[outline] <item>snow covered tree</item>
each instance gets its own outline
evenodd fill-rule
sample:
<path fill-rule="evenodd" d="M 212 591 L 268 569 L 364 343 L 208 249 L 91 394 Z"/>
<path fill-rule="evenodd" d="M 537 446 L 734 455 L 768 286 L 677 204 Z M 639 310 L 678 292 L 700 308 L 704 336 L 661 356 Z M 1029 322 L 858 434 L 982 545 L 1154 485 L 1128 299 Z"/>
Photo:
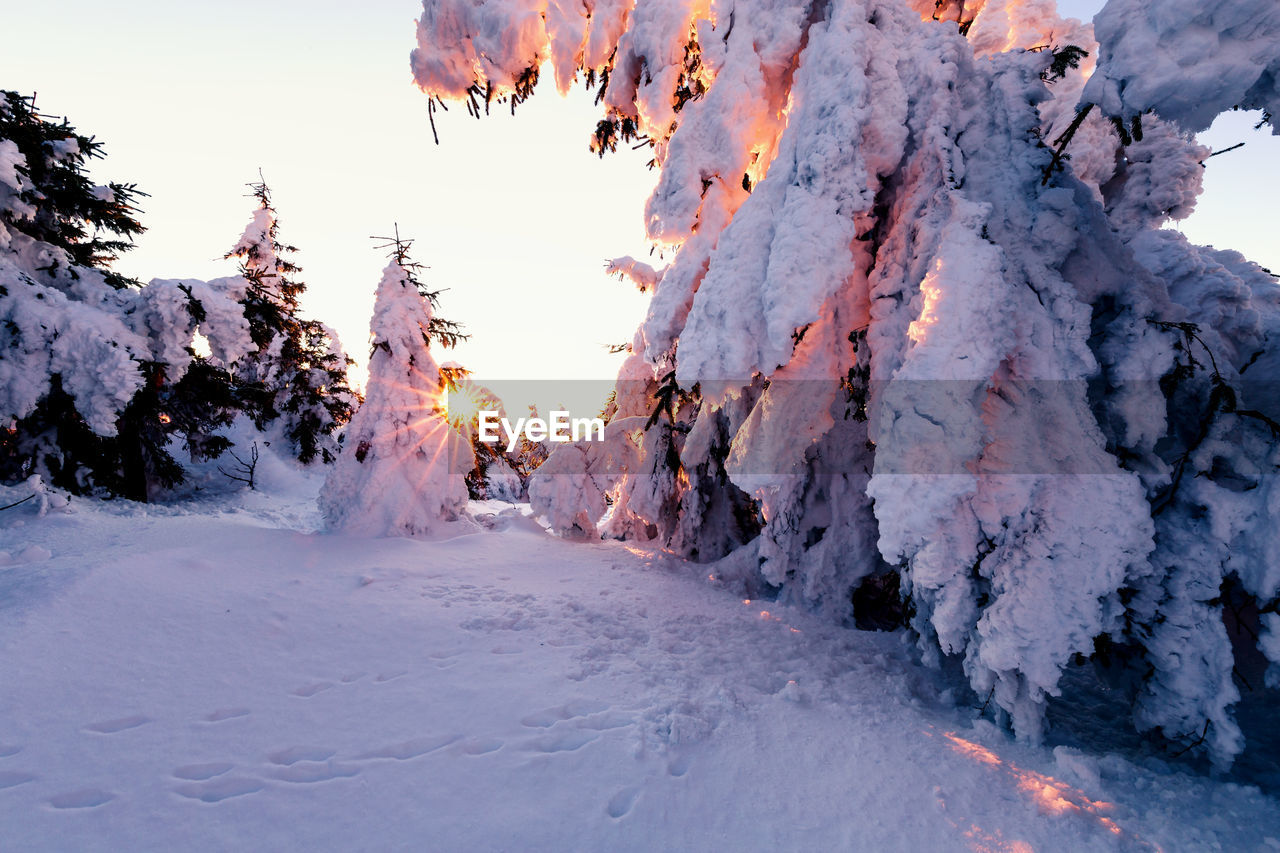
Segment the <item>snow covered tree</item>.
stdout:
<path fill-rule="evenodd" d="M 300 462 L 331 461 L 337 456 L 337 430 L 349 420 L 357 398 L 348 385 L 347 368 L 351 361 L 341 349 L 335 332 L 323 323 L 299 317 L 299 300 L 306 286 L 294 277 L 301 269 L 288 258 L 297 248 L 279 242 L 276 212 L 265 180 L 250 185 L 258 204 L 244 233 L 226 257 L 240 259 L 239 272 L 247 283 L 242 302 L 256 350 L 235 364 L 236 389 L 244 408 L 260 429 L 275 428 L 287 442 Z"/>
<path fill-rule="evenodd" d="M 558 447 L 530 486 L 532 505 L 560 531 L 653 538 L 717 564 L 720 572 L 852 622 L 860 587 L 901 588 L 925 659 L 960 658 L 974 690 L 1025 739 L 1041 738 L 1047 701 L 1063 692 L 1062 671 L 1082 660 L 1120 664 L 1137 704 L 1135 724 L 1227 764 L 1243 745 L 1229 708 L 1237 698 L 1220 590 L 1240 588 L 1261 614 L 1257 645 L 1280 678 L 1279 395 L 1271 378 L 1280 359 L 1280 290 L 1273 276 L 1234 253 L 1194 246 L 1160 225 L 1193 209 L 1206 152 L 1187 134 L 1232 105 L 1273 109 L 1280 25 L 1271 0 L 1239 0 L 1203 8 L 1186 0 L 1111 0 L 1093 31 L 1040 0 L 733 0 L 560 4 L 531 0 L 425 0 L 411 69 L 431 100 L 524 100 L 545 64 L 562 92 L 583 72 L 605 110 L 590 145 L 602 152 L 630 139 L 649 143 L 660 178 L 644 212 L 650 238 L 672 255 L 664 269 L 615 263 L 653 297 L 618 384 L 617 409 L 603 443 Z"/>
<path fill-rule="evenodd" d="M 366 535 L 414 535 L 435 533 L 459 517 L 469 498 L 465 477 L 476 465 L 469 445 L 447 421 L 445 402 L 445 383 L 429 348 L 433 342 L 450 347 L 463 336 L 458 326 L 435 315 L 438 292 L 429 290 L 418 277 L 420 266 L 409 259 L 410 242 L 396 236 L 391 259 L 378 286 L 370 327 L 373 340 L 365 398 L 347 427 L 343 449 L 325 482 L 318 501 L 328 527 Z"/>
<path fill-rule="evenodd" d="M 141 194 L 130 184 L 93 185 L 86 172 L 88 160 L 102 157 L 101 143 L 79 133 L 66 121 L 51 121 L 35 110 L 34 99 L 0 92 L 0 424 L 0 480 L 40 475 L 57 487 L 76 492 L 100 490 L 146 500 L 154 488 L 173 485 L 182 479 L 182 469 L 166 448 L 175 437 L 183 437 L 196 455 L 214 455 L 222 449 L 213 431 L 225 418 L 226 398 L 210 390 L 220 366 L 195 355 L 191 346 L 197 326 L 207 318 L 214 344 L 224 354 L 238 355 L 236 340 L 244 325 L 237 306 L 220 290 L 202 282 L 153 282 L 145 287 L 110 270 L 109 265 L 142 230 L 133 204 Z"/>

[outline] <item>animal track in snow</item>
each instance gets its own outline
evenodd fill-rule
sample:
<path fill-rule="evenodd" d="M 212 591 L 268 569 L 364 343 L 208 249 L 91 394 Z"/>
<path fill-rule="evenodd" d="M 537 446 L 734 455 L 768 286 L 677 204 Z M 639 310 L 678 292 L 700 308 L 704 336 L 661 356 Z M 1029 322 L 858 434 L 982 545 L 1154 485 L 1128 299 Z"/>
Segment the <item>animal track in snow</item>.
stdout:
<path fill-rule="evenodd" d="M 16 754 L 24 748 L 19 745 L 12 745 L 0 744 L 0 758 L 8 757 Z"/>
<path fill-rule="evenodd" d="M 635 785 L 623 789 L 614 795 L 607 804 L 606 811 L 611 818 L 618 819 L 629 813 L 639 795 L 641 789 Z"/>
<path fill-rule="evenodd" d="M 186 765 L 175 769 L 172 775 L 176 778 L 188 781 L 205 781 L 215 777 L 223 775 L 231 770 L 235 765 L 224 762 L 209 763 Z"/>
<path fill-rule="evenodd" d="M 408 674 L 408 670 L 398 670 L 385 673 L 381 673 L 375 678 L 375 682 L 380 684 L 390 682 L 400 678 Z"/>
<path fill-rule="evenodd" d="M 332 682 L 323 681 L 301 686 L 291 691 L 291 695 L 302 698 L 310 698 L 335 686 Z"/>
<path fill-rule="evenodd" d="M 93 723 L 85 727 L 87 731 L 103 734 L 112 734 L 139 727 L 153 721 L 149 717 L 140 715 L 135 715 L 127 717 Z"/>
<path fill-rule="evenodd" d="M 293 746 L 268 754 L 267 758 L 274 764 L 284 766 L 294 765 L 299 762 L 321 762 L 330 759 L 335 755 L 335 751 L 323 747 Z"/>
<path fill-rule="evenodd" d="M 351 684 L 364 678 L 368 674 L 363 672 L 355 672 L 342 676 L 341 680 L 343 684 Z"/>
<path fill-rule="evenodd" d="M 228 708 L 226 709 L 218 709 L 208 715 L 204 718 L 205 722 L 212 723 L 248 716 L 251 712 L 248 708 Z"/>
<path fill-rule="evenodd" d="M 14 771 L 5 771 L 0 773 L 0 790 L 16 787 L 32 781 L 36 778 L 34 775 L 26 773 Z"/>
<path fill-rule="evenodd" d="M 53 808 L 62 810 L 69 809 L 84 809 L 100 806 L 116 798 L 115 794 L 103 790 L 89 788 L 52 796 L 48 802 Z"/>
<path fill-rule="evenodd" d="M 262 791 L 266 784 L 261 780 L 240 776 L 231 777 L 223 776 L 208 781 L 187 785 L 181 785 L 174 788 L 175 793 L 187 798 L 209 803 L 217 803 L 221 801 Z"/>
<path fill-rule="evenodd" d="M 413 759 L 436 751 L 456 742 L 461 739 L 461 735 L 450 735 L 448 736 L 433 736 L 417 738 L 386 746 L 377 749 L 357 756 L 357 760 L 386 759 L 392 759 L 402 761 Z"/>

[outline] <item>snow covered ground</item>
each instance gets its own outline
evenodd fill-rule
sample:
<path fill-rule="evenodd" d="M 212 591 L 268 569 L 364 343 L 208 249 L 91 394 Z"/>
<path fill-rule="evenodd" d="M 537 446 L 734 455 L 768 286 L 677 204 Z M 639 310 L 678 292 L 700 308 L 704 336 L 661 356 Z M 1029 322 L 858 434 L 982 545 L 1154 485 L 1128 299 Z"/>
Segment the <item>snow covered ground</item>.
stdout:
<path fill-rule="evenodd" d="M 917 665 L 902 635 L 848 631 L 768 602 L 747 601 L 691 564 L 617 543 L 575 543 L 554 539 L 510 505 L 472 506 L 490 528 L 446 541 L 374 540 L 316 533 L 315 479 L 283 494 L 221 497 L 174 507 L 76 501 L 70 511 L 37 518 L 32 503 L 0 513 L 0 849 L 17 850 L 1280 850 L 1280 802 L 1267 790 L 1140 754 L 1018 745 L 958 699 L 961 682 Z"/>

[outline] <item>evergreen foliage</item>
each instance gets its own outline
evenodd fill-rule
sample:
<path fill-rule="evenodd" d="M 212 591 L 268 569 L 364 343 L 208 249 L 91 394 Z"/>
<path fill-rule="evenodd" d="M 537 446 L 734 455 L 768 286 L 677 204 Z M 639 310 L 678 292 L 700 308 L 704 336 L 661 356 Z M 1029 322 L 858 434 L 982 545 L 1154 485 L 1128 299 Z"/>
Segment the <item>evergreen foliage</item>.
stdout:
<path fill-rule="evenodd" d="M 276 425 L 299 461 L 307 464 L 316 460 L 331 462 L 337 455 L 337 430 L 350 419 L 357 397 L 348 385 L 347 370 L 352 361 L 338 349 L 335 334 L 321 322 L 301 318 L 299 301 L 306 285 L 295 277 L 301 268 L 289 258 L 298 249 L 279 240 L 277 217 L 268 185 L 263 180 L 249 185 L 259 205 L 240 240 L 224 257 L 239 259 L 239 273 L 248 284 L 241 301 L 255 350 L 234 365 L 235 392 L 241 405 L 261 430 Z"/>

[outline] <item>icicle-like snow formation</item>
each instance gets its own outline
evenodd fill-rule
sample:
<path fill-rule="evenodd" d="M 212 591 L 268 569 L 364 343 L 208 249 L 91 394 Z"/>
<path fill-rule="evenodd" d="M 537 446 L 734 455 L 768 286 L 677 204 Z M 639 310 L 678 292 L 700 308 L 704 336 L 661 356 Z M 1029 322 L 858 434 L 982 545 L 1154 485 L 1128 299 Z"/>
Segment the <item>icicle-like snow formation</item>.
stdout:
<path fill-rule="evenodd" d="M 530 484 L 533 505 L 558 531 L 646 539 L 717 564 L 718 571 L 854 622 L 858 587 L 898 574 L 925 657 L 960 655 L 975 691 L 1008 717 L 1021 737 L 1037 739 L 1065 668 L 1087 657 L 1126 665 L 1137 704 L 1136 724 L 1228 762 L 1243 746 L 1233 719 L 1232 648 L 1218 590 L 1238 587 L 1263 609 L 1258 646 L 1280 673 L 1278 537 L 1280 396 L 1269 379 L 1280 364 L 1280 291 L 1274 277 L 1235 254 L 1192 246 L 1159 226 L 1192 210 L 1206 152 L 1178 128 L 1208 124 L 1186 101 L 1268 107 L 1280 42 L 1273 4 L 1242 0 L 1202 11 L 1177 1 L 1112 0 L 1102 20 L 1101 71 L 1087 81 L 1097 50 L 1090 26 L 1060 18 L 1049 0 L 724 0 L 584 3 L 582 15 L 539 0 L 425 0 L 412 67 L 419 85 L 434 98 L 525 98 L 541 64 L 550 63 L 562 90 L 578 71 L 599 85 L 605 111 L 594 146 L 647 137 L 662 175 L 645 211 L 649 237 L 675 254 L 660 272 L 621 259 L 611 265 L 654 293 L 623 370 L 605 443 L 557 448 Z M 1166 50 L 1146 51 L 1141 40 L 1172 27 L 1219 81 L 1208 94 Z M 1080 116 L 1081 97 L 1104 107 Z M 1153 106 L 1161 117 L 1127 118 Z"/>
<path fill-rule="evenodd" d="M 430 535 L 459 517 L 469 498 L 464 477 L 475 466 L 471 448 L 444 417 L 443 383 L 427 342 L 431 308 L 406 269 L 394 259 L 385 269 L 377 291 L 370 327 L 373 342 L 365 400 L 347 426 L 344 447 L 320 492 L 320 507 L 329 528 L 365 535 Z"/>

